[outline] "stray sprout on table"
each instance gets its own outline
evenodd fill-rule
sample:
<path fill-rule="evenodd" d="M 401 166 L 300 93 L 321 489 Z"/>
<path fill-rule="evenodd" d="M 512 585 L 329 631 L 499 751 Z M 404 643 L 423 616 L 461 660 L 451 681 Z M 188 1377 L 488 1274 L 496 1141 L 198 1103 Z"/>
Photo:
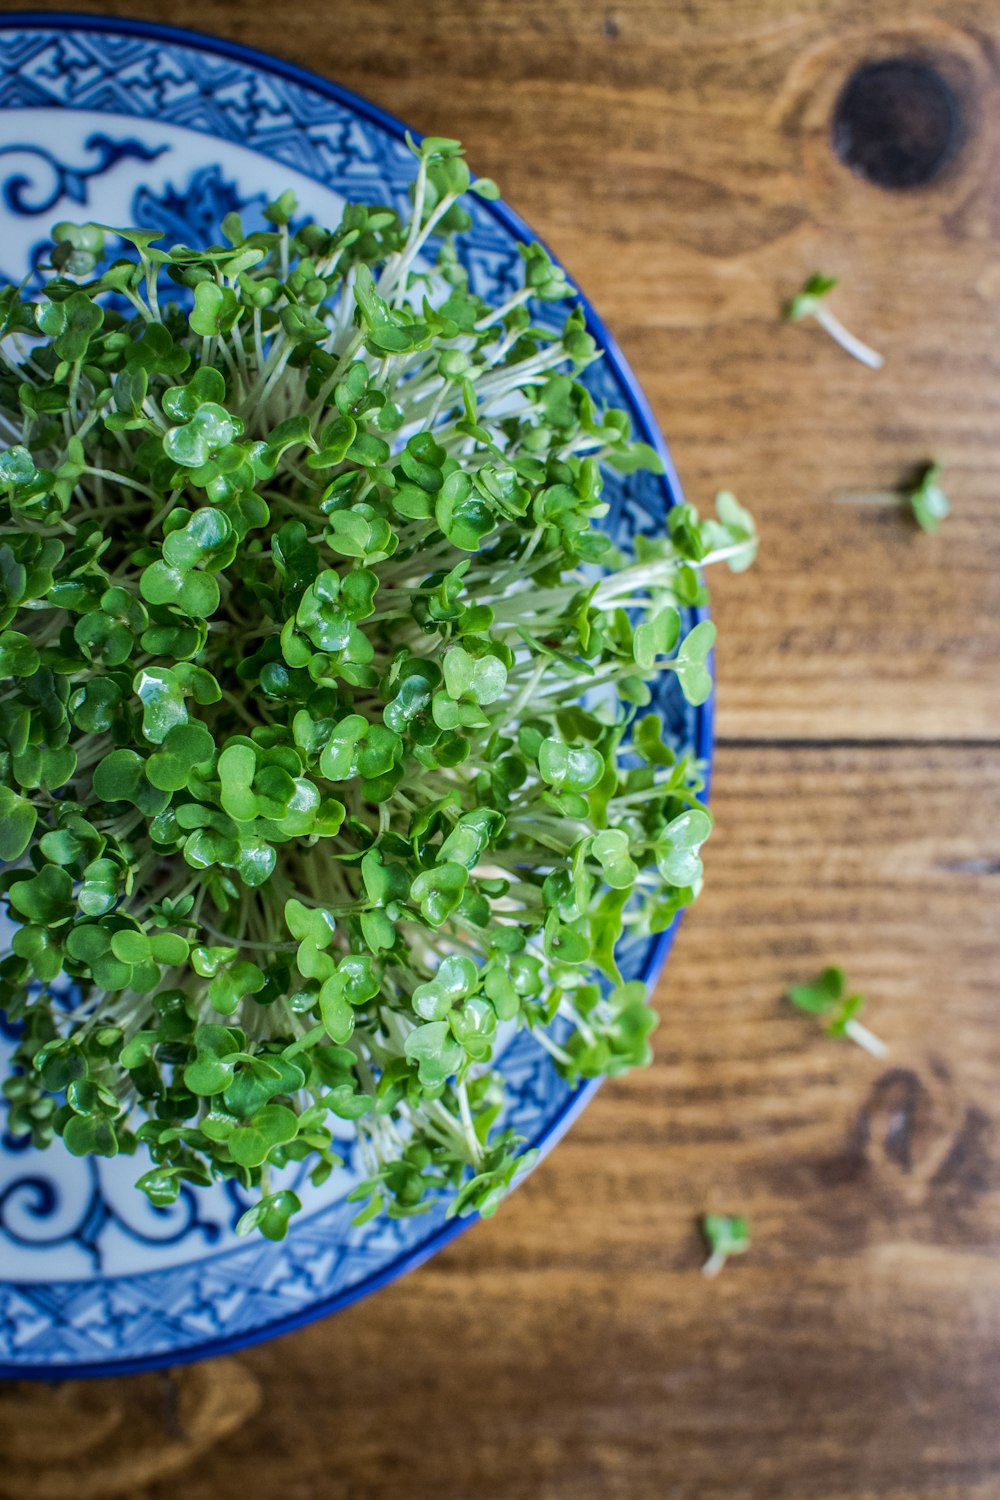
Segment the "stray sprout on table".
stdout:
<path fill-rule="evenodd" d="M 888 1050 L 885 1044 L 856 1018 L 866 1002 L 860 993 L 847 994 L 845 973 L 841 967 L 832 966 L 825 969 L 813 984 L 794 986 L 789 990 L 789 999 L 798 1009 L 814 1014 L 831 1016 L 825 1030 L 832 1036 L 849 1038 L 876 1058 L 884 1057 Z"/>
<path fill-rule="evenodd" d="M 884 362 L 882 356 L 851 333 L 830 310 L 826 305 L 826 299 L 831 291 L 838 285 L 839 278 L 827 276 L 817 272 L 808 278 L 799 293 L 786 304 L 785 316 L 788 321 L 798 321 L 811 317 L 850 355 L 872 369 L 880 369 Z"/>
<path fill-rule="evenodd" d="M 941 466 L 935 462 L 924 466 L 922 476 L 915 486 L 903 486 L 895 490 L 866 492 L 850 491 L 839 492 L 832 497 L 835 503 L 890 508 L 900 511 L 915 521 L 924 532 L 935 533 L 951 512 L 950 499 L 940 483 Z"/>
<path fill-rule="evenodd" d="M 712 1214 L 706 1214 L 700 1222 L 710 1253 L 702 1268 L 703 1275 L 710 1278 L 715 1277 L 731 1256 L 745 1253 L 750 1247 L 749 1225 L 746 1218 Z"/>

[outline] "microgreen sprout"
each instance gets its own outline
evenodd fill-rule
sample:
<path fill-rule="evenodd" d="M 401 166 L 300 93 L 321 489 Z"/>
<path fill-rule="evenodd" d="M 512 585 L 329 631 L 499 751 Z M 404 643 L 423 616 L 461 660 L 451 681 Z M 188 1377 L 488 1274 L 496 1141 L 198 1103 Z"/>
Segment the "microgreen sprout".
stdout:
<path fill-rule="evenodd" d="M 844 969 L 832 966 L 825 969 L 813 984 L 794 986 L 789 990 L 789 998 L 796 1007 L 809 1013 L 831 1017 L 825 1029 L 832 1036 L 849 1038 L 876 1058 L 884 1057 L 888 1050 L 885 1044 L 856 1018 L 867 1001 L 858 993 L 848 994 Z"/>
<path fill-rule="evenodd" d="M 913 516 L 921 528 L 928 533 L 934 533 L 939 529 L 942 522 L 950 513 L 950 502 L 947 494 L 940 484 L 941 468 L 936 462 L 926 467 L 918 484 L 908 497 Z"/>
<path fill-rule="evenodd" d="M 916 484 L 889 491 L 857 492 L 851 491 L 838 493 L 833 497 L 836 502 L 894 508 L 910 515 L 925 532 L 934 533 L 940 529 L 940 524 L 952 513 L 949 497 L 941 485 L 941 466 L 936 463 L 923 466 Z"/>
<path fill-rule="evenodd" d="M 828 307 L 825 302 L 830 293 L 838 284 L 839 279 L 816 272 L 808 278 L 800 291 L 786 304 L 785 317 L 790 321 L 798 321 L 811 317 L 850 355 L 870 368 L 880 369 L 884 362 L 883 357 L 851 333 Z"/>
<path fill-rule="evenodd" d="M 298 1162 L 318 1184 L 339 1164 L 335 1136 L 349 1123 L 364 1169 L 357 1217 L 419 1214 L 444 1197 L 452 1214 L 491 1213 L 529 1159 L 505 1119 L 501 1035 L 527 1028 L 572 1083 L 646 1064 L 655 1017 L 642 984 L 622 982 L 615 955 L 620 936 L 660 933 L 698 893 L 710 817 L 701 805 L 702 771 L 649 709 L 648 678 L 669 671 L 692 704 L 708 698 L 714 625 L 684 629 L 682 610 L 705 600 L 701 569 L 714 560 L 745 567 L 756 545 L 752 519 L 727 495 L 710 521 L 685 504 L 624 557 L 601 530 L 603 471 L 659 467 L 623 412 L 598 406 L 579 377 L 598 352 L 564 275 L 537 243 L 522 247 L 523 284 L 498 308 L 473 291 L 453 243 L 470 222 L 463 195 L 496 196 L 492 182 L 474 180 L 455 141 L 416 142 L 412 213 L 351 203 L 334 229 L 300 219 L 290 193 L 271 204 L 257 233 L 227 215 L 218 245 L 161 249 L 152 231 L 58 224 L 42 293 L 0 290 L 0 855 L 14 940 L 0 967 L 0 1004 L 21 1031 L 5 1090 L 11 1131 L 43 1146 L 58 1135 L 76 1155 L 142 1153 L 138 1187 L 161 1208 L 189 1187 L 230 1178 L 252 1197 L 239 1229 L 280 1239 L 300 1199 L 274 1174 Z M 554 328 L 537 309 L 566 302 Z"/>
<path fill-rule="evenodd" d="M 705 1214 L 701 1221 L 701 1228 L 710 1253 L 702 1268 L 703 1275 L 712 1279 L 721 1271 L 729 1257 L 747 1252 L 750 1247 L 749 1225 L 745 1218 L 714 1214 Z"/>

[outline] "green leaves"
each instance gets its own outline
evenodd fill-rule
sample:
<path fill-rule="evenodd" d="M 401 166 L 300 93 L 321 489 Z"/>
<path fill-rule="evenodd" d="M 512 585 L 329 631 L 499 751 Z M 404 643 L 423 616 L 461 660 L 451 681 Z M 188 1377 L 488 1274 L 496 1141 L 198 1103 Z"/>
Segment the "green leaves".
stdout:
<path fill-rule="evenodd" d="M 292 1214 L 301 1210 L 301 1201 L 293 1191 L 285 1189 L 276 1194 L 265 1196 L 242 1215 L 236 1226 L 237 1235 L 245 1236 L 257 1230 L 273 1242 L 285 1239 Z"/>
<path fill-rule="evenodd" d="M 356 273 L 354 292 L 361 324 L 366 330 L 366 344 L 374 353 L 403 355 L 427 345 L 430 340 L 429 331 L 425 325 L 414 321 L 407 308 L 391 308 L 375 290 L 371 270 L 365 265 L 358 265 Z"/>
<path fill-rule="evenodd" d="M 447 860 L 442 864 L 421 872 L 412 883 L 410 891 L 411 900 L 418 903 L 423 916 L 429 924 L 436 927 L 441 926 L 458 907 L 464 894 L 468 878 L 468 872 L 464 866 L 454 861 Z"/>
<path fill-rule="evenodd" d="M 563 270 L 552 261 L 542 246 L 537 243 L 521 244 L 517 247 L 525 262 L 525 284 L 539 300 L 546 301 L 560 300 L 573 294 L 573 288 L 569 283 Z"/>
<path fill-rule="evenodd" d="M 218 608 L 220 600 L 219 586 L 214 577 L 204 572 L 196 572 L 170 566 L 167 562 L 160 560 L 150 564 L 141 575 L 139 585 L 143 598 L 152 605 L 174 606 L 183 614 L 193 619 L 205 619 L 211 617 Z"/>
<path fill-rule="evenodd" d="M 712 679 L 708 664 L 708 658 L 715 640 L 716 628 L 712 621 L 703 621 L 692 629 L 682 642 L 674 661 L 668 664 L 676 674 L 685 697 L 692 704 L 698 706 L 707 701 L 712 691 Z"/>
<path fill-rule="evenodd" d="M 170 727 L 158 742 L 161 747 L 148 758 L 145 769 L 147 779 L 152 786 L 160 790 L 173 792 L 189 786 L 199 771 L 208 772 L 214 755 L 214 745 L 211 734 L 205 726 L 198 722 L 183 722 Z"/>
<path fill-rule="evenodd" d="M 816 314 L 819 310 L 822 302 L 838 284 L 839 278 L 830 276 L 817 272 L 808 277 L 800 291 L 787 304 L 785 315 L 789 320 L 796 321 Z"/>
<path fill-rule="evenodd" d="M 257 750 L 253 745 L 241 743 L 229 746 L 219 757 L 218 770 L 221 789 L 221 802 L 224 810 L 232 817 L 240 821 L 251 821 L 257 816 L 258 806 L 252 787 L 257 767 Z"/>
<path fill-rule="evenodd" d="M 243 1038 L 235 1029 L 213 1024 L 199 1026 L 195 1034 L 196 1057 L 184 1068 L 184 1083 L 192 1093 L 204 1096 L 220 1094 L 232 1082 L 237 1061 L 242 1054 Z"/>
<path fill-rule="evenodd" d="M 358 776 L 368 779 L 374 779 L 389 771 L 402 752 L 402 743 L 398 735 L 383 725 L 369 723 L 362 715 L 352 714 L 340 721 L 333 729 L 320 757 L 319 768 L 322 775 L 332 782 L 346 781 Z"/>
<path fill-rule="evenodd" d="M 491 808 L 479 808 L 472 812 L 461 815 L 442 843 L 438 855 L 439 860 L 446 862 L 455 862 L 470 870 L 480 861 L 488 847 L 494 843 L 504 828 L 505 820 L 502 814 Z"/>
<path fill-rule="evenodd" d="M 183 526 L 173 530 L 165 537 L 163 545 L 163 558 L 168 567 L 184 573 L 200 566 L 211 572 L 217 571 L 230 562 L 235 554 L 237 539 L 235 528 L 225 512 L 209 507 L 202 507 L 189 516 Z"/>
<path fill-rule="evenodd" d="M 298 1132 L 298 1118 L 293 1110 L 280 1104 L 268 1104 L 261 1109 L 249 1120 L 239 1125 L 228 1138 L 227 1143 L 230 1154 L 235 1162 L 246 1168 L 258 1167 L 267 1159 L 271 1151 L 295 1139 Z"/>
<path fill-rule="evenodd" d="M 161 400 L 161 405 L 165 415 L 175 422 L 182 423 L 190 420 L 202 406 L 208 404 L 216 406 L 223 405 L 227 399 L 226 381 L 220 371 L 209 365 L 203 365 L 197 369 L 189 382 L 185 385 L 173 386 L 164 391 Z M 150 363 L 154 369 L 162 364 L 162 359 L 155 356 L 165 353 L 164 338 L 166 330 L 155 325 L 146 329 L 144 333 L 144 343 L 150 343 L 157 335 L 154 358 Z"/>
<path fill-rule="evenodd" d="M 53 349 L 60 359 L 72 363 L 82 361 L 86 355 L 93 336 L 102 327 L 104 320 L 104 310 L 83 290 L 72 293 L 59 307 L 61 314 L 61 328 L 53 342 Z"/>
<path fill-rule="evenodd" d="M 143 668 L 133 679 L 133 689 L 143 705 L 143 732 L 147 740 L 156 745 L 162 744 L 172 729 L 187 723 L 188 717 L 182 684 L 174 672 L 167 668 Z"/>
<path fill-rule="evenodd" d="M 950 501 L 940 483 L 941 469 L 938 464 L 929 464 L 925 470 L 919 483 L 909 496 L 909 502 L 912 513 L 917 523 L 925 532 L 933 533 L 939 530 L 941 524 L 950 514 Z"/>
<path fill-rule="evenodd" d="M 9 894 L 10 904 L 14 910 L 29 921 L 51 926 L 66 920 L 72 911 L 73 880 L 65 870 L 52 865 L 46 865 L 31 878 L 18 880 L 10 887 Z"/>
<path fill-rule="evenodd" d="M 672 885 L 681 887 L 690 886 L 701 880 L 704 869 L 698 852 L 712 830 L 712 820 L 708 813 L 699 807 L 679 815 L 665 826 L 656 844 L 657 865 L 665 881 Z"/>
<path fill-rule="evenodd" d="M 635 632 L 633 649 L 635 662 L 644 673 L 652 671 L 657 654 L 669 654 L 677 643 L 680 634 L 681 624 L 679 612 L 671 606 L 660 611 L 651 619 L 639 625 Z"/>
<path fill-rule="evenodd" d="M 333 551 L 345 557 L 362 559 L 368 562 L 378 561 L 390 555 L 395 549 L 395 542 L 387 519 L 370 505 L 360 503 L 348 510 L 334 511 L 330 516 L 326 539 Z M 356 442 L 349 454 L 357 457 L 359 450 Z M 380 450 L 375 461 L 381 461 L 382 457 Z M 389 457 L 386 445 L 385 457 Z"/>
<path fill-rule="evenodd" d="M 151 961 L 160 963 L 170 967 L 185 963 L 188 956 L 189 946 L 186 940 L 175 933 L 161 932 L 150 934 L 125 927 L 112 935 L 110 945 L 112 953 L 120 961 L 135 966 Z"/>
<path fill-rule="evenodd" d="M 735 573 L 744 571 L 752 564 L 757 555 L 758 543 L 755 522 L 750 514 L 730 491 L 722 491 L 716 497 L 720 545 L 728 550 L 726 559 L 729 570 Z"/>
<path fill-rule="evenodd" d="M 814 1014 L 826 1014 L 837 1006 L 845 993 L 846 977 L 843 969 L 839 967 L 827 967 L 813 984 L 793 986 L 789 992 L 790 1001 L 798 1008 Z"/>
<path fill-rule="evenodd" d="M 454 1005 L 468 997 L 478 987 L 479 975 L 474 963 L 465 956 L 453 955 L 444 958 L 439 966 L 434 979 L 418 986 L 413 992 L 412 1001 L 414 1011 L 422 1019 L 428 1021 L 442 1020 L 449 1015 Z"/>
<path fill-rule="evenodd" d="M 227 964 L 217 972 L 208 987 L 207 998 L 212 1007 L 221 1014 L 229 1015 L 237 1011 L 242 1001 L 247 997 L 259 993 L 265 986 L 265 975 L 255 962 L 243 961 Z"/>
<path fill-rule="evenodd" d="M 477 552 L 484 540 L 496 529 L 497 524 L 492 505 L 481 494 L 474 490 L 471 478 L 459 470 L 448 476 L 434 502 L 434 513 L 438 526 L 450 542 L 462 551 Z"/>
<path fill-rule="evenodd" d="M 444 656 L 444 675 L 447 691 L 453 699 L 460 700 L 464 699 L 482 706 L 493 703 L 503 696 L 507 680 L 507 671 L 502 661 L 490 654 L 475 658 L 461 646 L 456 646 Z"/>
<path fill-rule="evenodd" d="M 64 1123 L 62 1134 L 64 1144 L 72 1155 L 81 1156 L 94 1155 L 107 1158 L 117 1156 L 119 1147 L 114 1126 L 109 1119 L 99 1116 L 73 1114 Z"/>
<path fill-rule="evenodd" d="M 214 282 L 204 281 L 195 286 L 195 304 L 188 320 L 192 331 L 203 337 L 212 337 L 229 332 L 238 320 L 243 310 L 232 287 L 223 287 Z"/>
<path fill-rule="evenodd" d="M 461 1046 L 452 1038 L 448 1022 L 441 1020 L 419 1026 L 408 1034 L 405 1044 L 406 1057 L 417 1065 L 420 1082 L 431 1089 L 443 1083 L 456 1072 L 464 1060 L 465 1055 Z"/>
<path fill-rule="evenodd" d="M 544 780 L 557 789 L 567 788 L 579 792 L 589 791 L 597 785 L 605 770 L 604 762 L 599 752 L 591 746 L 573 746 L 565 744 L 554 737 L 549 737 L 541 742 L 538 753 L 538 767 Z"/>
<path fill-rule="evenodd" d="M 628 835 L 621 829 L 609 829 L 594 836 L 591 845 L 591 852 L 601 865 L 603 878 L 611 888 L 631 890 L 638 873 L 638 868 L 631 857 Z"/>
<path fill-rule="evenodd" d="M 324 1028 L 334 1042 L 342 1045 L 350 1038 L 355 1024 L 354 1007 L 363 1006 L 377 995 L 380 987 L 379 980 L 374 972 L 371 955 L 351 955 L 344 957 L 324 981 L 319 996 L 320 1014 Z"/>
<path fill-rule="evenodd" d="M 148 816 L 155 816 L 169 804 L 169 795 L 150 783 L 145 773 L 146 763 L 134 750 L 124 748 L 112 752 L 99 762 L 93 773 L 93 793 L 100 801 L 112 803 L 122 801 L 130 803 Z"/>
<path fill-rule="evenodd" d="M 168 429 L 163 438 L 164 453 L 175 463 L 185 468 L 198 469 L 205 465 L 211 456 L 231 443 L 241 430 L 241 424 L 223 407 L 213 402 L 206 402 L 200 406 L 184 424 Z"/>
<path fill-rule="evenodd" d="M 0 861 L 8 862 L 17 860 L 29 845 L 37 820 L 37 811 L 32 803 L 6 786 L 0 786 Z"/>
<path fill-rule="evenodd" d="M 703 1274 L 708 1277 L 716 1276 L 731 1256 L 745 1253 L 750 1247 L 749 1225 L 745 1218 L 714 1214 L 706 1214 L 700 1222 L 710 1253 L 703 1267 Z"/>
<path fill-rule="evenodd" d="M 32 677 L 38 668 L 40 660 L 37 651 L 27 636 L 11 629 L 0 633 L 0 678 Z"/>

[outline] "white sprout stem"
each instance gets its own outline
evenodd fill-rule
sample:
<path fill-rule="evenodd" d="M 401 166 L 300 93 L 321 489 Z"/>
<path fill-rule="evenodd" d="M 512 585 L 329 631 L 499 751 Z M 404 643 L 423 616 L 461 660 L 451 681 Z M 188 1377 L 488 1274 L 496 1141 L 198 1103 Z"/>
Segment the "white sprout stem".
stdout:
<path fill-rule="evenodd" d="M 481 331 L 504 319 L 510 312 L 529 301 L 533 293 L 533 288 L 525 287 L 512 296 L 502 305 L 481 318 L 475 323 L 476 330 Z"/>
<path fill-rule="evenodd" d="M 728 1258 L 726 1253 L 721 1249 L 716 1249 L 704 1264 L 702 1268 L 702 1273 L 705 1277 L 714 1278 L 723 1268 Z"/>
<path fill-rule="evenodd" d="M 848 354 L 872 369 L 881 369 L 884 363 L 883 356 L 852 334 L 829 309 L 819 306 L 813 314 L 820 325 Z"/>
<path fill-rule="evenodd" d="M 482 1159 L 482 1153 L 479 1141 L 475 1133 L 475 1127 L 467 1093 L 466 1085 L 464 1081 L 458 1085 L 456 1090 L 459 1106 L 464 1138 L 466 1143 L 472 1166 L 478 1166 Z"/>
<path fill-rule="evenodd" d="M 530 1033 L 533 1039 L 556 1060 L 567 1066 L 572 1066 L 572 1060 L 568 1054 L 553 1041 L 544 1031 L 532 1028 Z"/>
<path fill-rule="evenodd" d="M 406 242 L 400 255 L 400 259 L 406 256 L 412 249 L 420 230 L 426 190 L 428 163 L 426 157 L 421 156 L 419 162 L 410 221 Z M 390 275 L 397 270 L 397 265 L 388 264 L 384 267 L 376 288 L 380 295 L 384 294 L 390 283 Z"/>
<path fill-rule="evenodd" d="M 413 241 L 406 246 L 384 281 L 380 278 L 379 292 L 388 300 L 391 291 L 393 306 L 399 307 L 405 299 L 410 268 L 436 227 L 457 200 L 458 195 L 449 193 L 442 197 Z"/>
<path fill-rule="evenodd" d="M 844 1029 L 844 1034 L 875 1058 L 882 1059 L 888 1054 L 888 1046 L 865 1026 L 854 1018 L 846 1022 Z"/>

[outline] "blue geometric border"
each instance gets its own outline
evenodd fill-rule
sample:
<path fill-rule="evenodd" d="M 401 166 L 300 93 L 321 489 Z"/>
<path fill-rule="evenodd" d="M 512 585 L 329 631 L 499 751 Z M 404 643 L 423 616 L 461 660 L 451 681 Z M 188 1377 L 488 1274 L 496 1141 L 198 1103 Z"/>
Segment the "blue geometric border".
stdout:
<path fill-rule="evenodd" d="M 200 101 L 193 98 L 184 114 L 173 114 L 170 122 L 245 145 L 237 106 L 230 111 L 211 92 L 223 61 L 240 64 L 265 93 L 269 82 L 293 90 L 297 106 L 308 114 L 308 98 L 330 102 L 401 144 L 405 126 L 376 106 L 306 70 L 229 41 L 158 24 L 71 13 L 9 13 L 0 17 L 0 38 L 6 50 L 31 43 L 31 34 L 100 35 L 104 52 L 119 65 L 118 77 L 99 80 L 86 100 L 58 98 L 59 79 L 19 75 L 18 97 L 0 90 L 0 107 L 64 107 L 142 115 L 135 102 L 144 95 L 150 102 L 149 117 L 154 117 L 158 85 L 143 72 L 143 51 L 129 44 L 156 42 L 161 57 L 177 49 L 196 54 L 206 82 Z M 378 1255 L 370 1273 L 335 1295 L 321 1295 L 290 1315 L 282 1312 L 279 1286 L 268 1303 L 267 1288 L 259 1288 L 254 1325 L 222 1331 L 216 1307 L 206 1322 L 203 1337 L 193 1338 L 190 1308 L 172 1331 L 178 1342 L 141 1357 L 70 1360 L 62 1354 L 73 1342 L 73 1289 L 79 1282 L 24 1286 L 26 1319 L 46 1297 L 54 1337 L 63 1341 L 57 1357 L 28 1364 L 0 1364 L 0 1378 L 63 1379 L 129 1373 L 224 1353 L 291 1330 L 352 1303 L 422 1263 L 468 1227 L 469 1221 L 443 1222 L 419 1242 L 386 1259 Z M 684 499 L 678 477 L 647 400 L 603 322 L 580 293 L 589 330 L 604 352 L 604 370 L 628 405 L 636 433 L 658 451 L 666 474 L 659 482 L 662 504 L 670 506 Z M 336 144 L 310 137 L 315 163 L 302 161 L 302 124 L 283 125 L 278 95 L 272 109 L 274 132 L 267 148 L 255 140 L 254 147 L 323 181 L 327 173 L 323 155 Z M 598 1080 L 569 1093 L 533 1144 L 546 1153 L 562 1136 L 596 1091 Z M 111 1321 L 128 1317 L 128 1286 L 145 1282 L 143 1302 L 148 1306 L 158 1283 L 176 1282 L 184 1267 L 147 1273 L 106 1283 L 105 1297 L 124 1299 Z M 676 924 L 647 946 L 638 972 L 650 986 L 656 983 L 676 933 Z M 697 756 L 711 766 L 714 698 L 693 715 L 692 736 Z M 514 240 L 528 242 L 537 238 L 511 209 L 499 203 L 478 205 Z M 212 1262 L 203 1262 L 188 1279 L 207 1289 L 212 1277 Z M 16 1317 L 18 1288 L 8 1284 L 5 1318 Z M 296 1236 L 304 1251 L 311 1236 L 308 1222 Z M 242 1262 L 245 1277 L 256 1275 L 253 1255 Z M 167 1338 L 171 1329 L 170 1308 L 163 1308 L 162 1321 Z M 317 1255 L 330 1246 L 328 1234 L 312 1248 Z M 85 1335 L 80 1341 L 80 1352 L 97 1353 Z M 145 66 L 150 69 L 151 49 L 147 48 Z M 268 1251 L 261 1249 L 261 1272 Z"/>

